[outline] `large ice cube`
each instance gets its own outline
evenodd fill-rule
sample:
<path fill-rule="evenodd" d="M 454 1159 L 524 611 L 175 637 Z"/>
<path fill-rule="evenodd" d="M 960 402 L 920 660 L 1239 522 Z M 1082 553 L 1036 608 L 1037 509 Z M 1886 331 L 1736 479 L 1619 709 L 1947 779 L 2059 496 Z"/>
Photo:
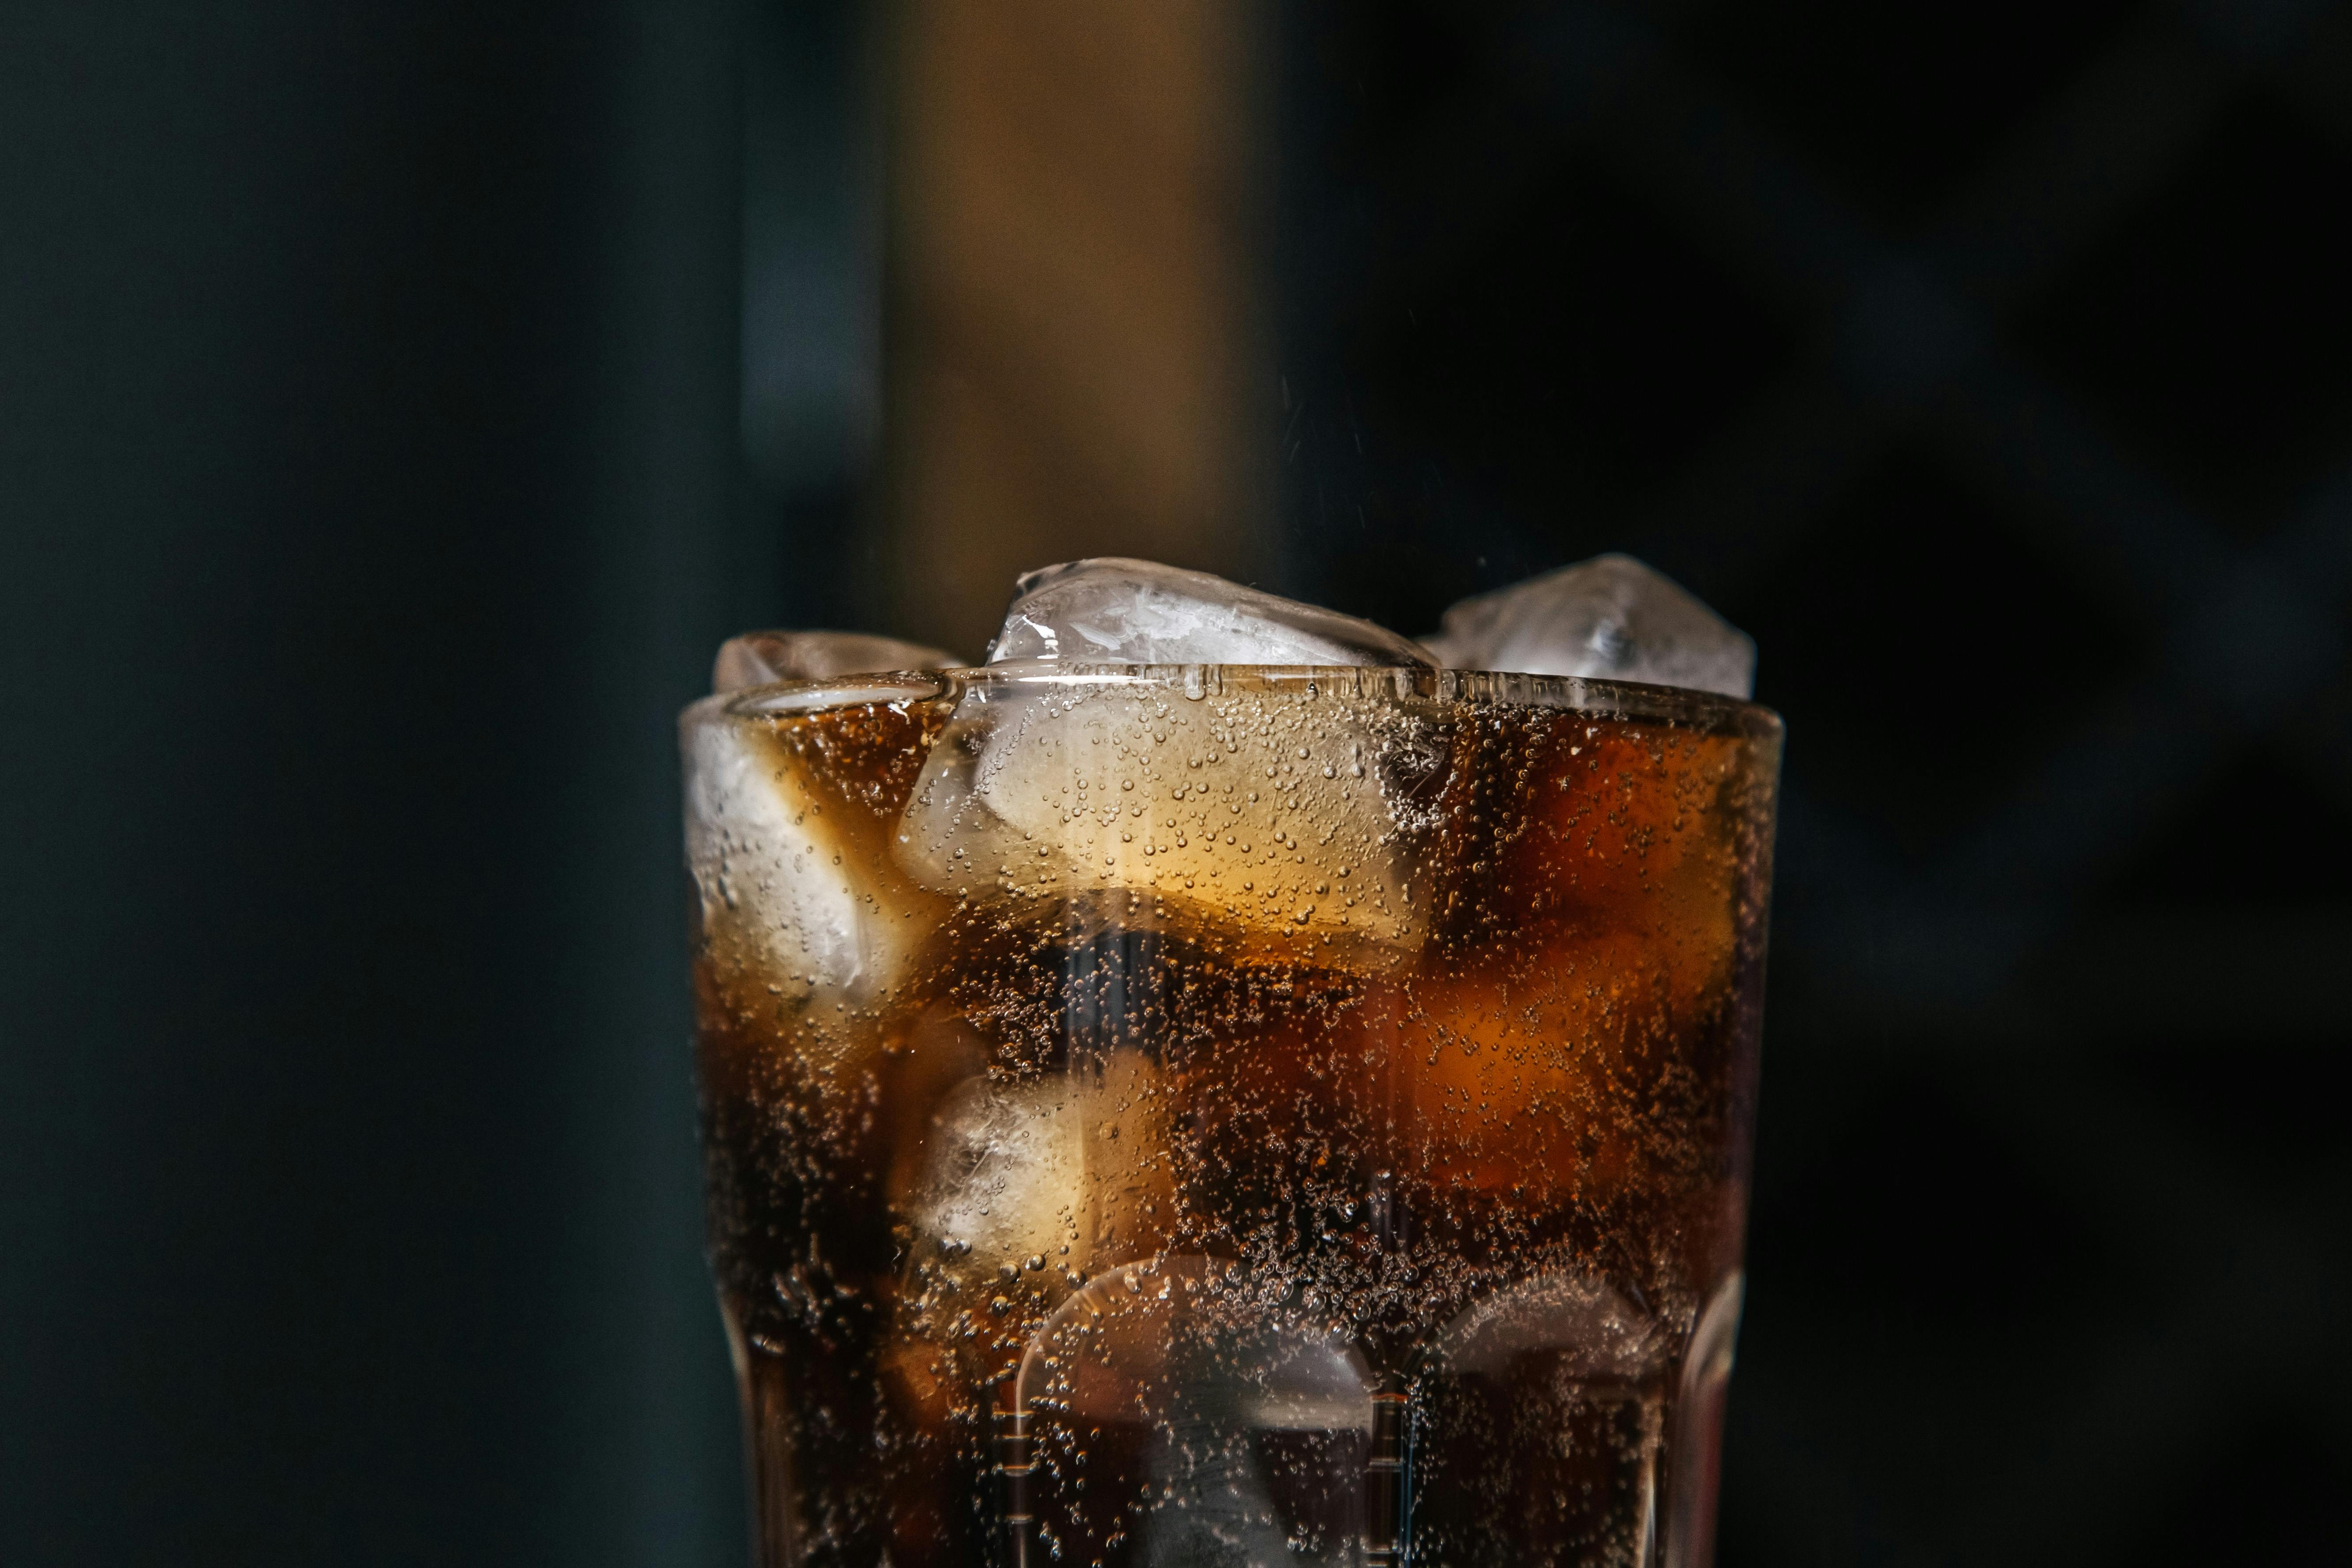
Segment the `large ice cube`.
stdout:
<path fill-rule="evenodd" d="M 1083 904 L 1104 893 L 1143 899 L 1117 911 L 1118 921 L 1171 917 L 1184 926 L 1249 937 L 1252 951 L 1381 964 L 1418 946 L 1424 925 L 1414 907 L 1403 836 L 1422 830 L 1425 786 L 1445 756 L 1435 725 L 1399 704 L 1335 679 L 1250 692 L 1213 671 L 1189 672 L 1182 685 L 1066 674 L 1069 664 L 1279 665 L 1432 668 L 1427 650 L 1379 626 L 1203 574 L 1129 559 L 1097 557 L 1026 574 L 989 658 L 999 678 L 972 686 L 919 779 L 900 837 L 900 858 L 924 887 L 957 897 L 1040 896 Z"/>
<path fill-rule="evenodd" d="M 1428 702 L 1399 700 L 1394 677 L 1360 689 L 1356 677 L 1282 683 L 1250 676 L 1181 682 L 1055 674 L 1053 665 L 1025 665 L 973 685 L 927 759 L 900 826 L 896 853 L 919 884 L 949 897 L 1083 906 L 1112 896 L 1105 916 L 1124 924 L 1154 921 L 1244 941 L 1234 953 L 1379 968 L 1418 948 L 1428 926 L 1412 882 L 1429 803 L 1448 763 L 1443 723 Z"/>
<path fill-rule="evenodd" d="M 1374 624 L 1271 595 L 1209 574 L 1133 559 L 1108 557 L 1076 561 L 1028 573 L 1018 580 L 1015 598 L 987 657 L 990 663 L 1021 659 L 1146 664 L 1195 663 L 1432 667 L 1434 662 L 1427 648 Z"/>
<path fill-rule="evenodd" d="M 1751 694 L 1756 654 L 1754 642 L 1680 586 L 1631 556 L 1612 552 L 1460 603 L 1444 612 L 1442 633 L 1424 641 L 1447 668 L 1615 679 L 1697 689 L 1746 700 Z"/>
<path fill-rule="evenodd" d="M 963 661 L 944 651 L 889 637 L 850 632 L 766 630 L 742 634 L 723 643 L 714 661 L 713 691 L 720 693 L 793 679 L 829 679 L 845 675 L 953 668 Z"/>

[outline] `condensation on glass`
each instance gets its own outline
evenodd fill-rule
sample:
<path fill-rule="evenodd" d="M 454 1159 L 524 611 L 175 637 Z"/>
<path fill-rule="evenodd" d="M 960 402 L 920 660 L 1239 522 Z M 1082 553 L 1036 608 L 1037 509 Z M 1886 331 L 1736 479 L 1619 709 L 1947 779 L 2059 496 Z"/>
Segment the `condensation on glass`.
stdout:
<path fill-rule="evenodd" d="M 774 685 L 699 702 L 683 718 L 711 1250 L 743 1386 L 762 1562 L 817 1567 L 1706 1563 L 1721 1419 L 1738 1319 L 1780 724 L 1760 708 L 1687 692 L 1594 681 L 1418 670 L 1191 668 L 965 671 Z"/>

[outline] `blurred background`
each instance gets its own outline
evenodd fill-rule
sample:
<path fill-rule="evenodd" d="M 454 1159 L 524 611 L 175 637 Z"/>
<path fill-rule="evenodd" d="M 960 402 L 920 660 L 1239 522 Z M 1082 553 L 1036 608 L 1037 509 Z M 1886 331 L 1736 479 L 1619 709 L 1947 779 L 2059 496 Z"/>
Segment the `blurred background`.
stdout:
<path fill-rule="evenodd" d="M 1158 555 L 1424 631 L 1454 597 L 1610 548 L 1642 553 L 1751 631 L 1790 733 L 1747 1316 L 1725 1468 L 1724 1565 L 2352 1561 L 2352 5 L 2323 0 L 2043 5 L 1420 4 L 1399 0 L 683 0 L 584 5 L 4 0 L 0 21 L 0 1557 L 11 1563 L 735 1564 L 744 1552 L 731 1391 L 699 1249 L 672 722 L 722 635 L 755 624 L 855 626 L 979 651 L 1019 569 L 1093 552 Z"/>

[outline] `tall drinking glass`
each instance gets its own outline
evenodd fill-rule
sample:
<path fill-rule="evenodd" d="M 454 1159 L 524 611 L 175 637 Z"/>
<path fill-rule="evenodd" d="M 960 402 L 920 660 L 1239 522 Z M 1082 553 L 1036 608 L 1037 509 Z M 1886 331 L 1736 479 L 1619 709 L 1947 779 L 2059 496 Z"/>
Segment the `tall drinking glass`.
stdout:
<path fill-rule="evenodd" d="M 1030 666 L 777 684 L 705 700 L 683 715 L 711 1255 L 741 1383 L 761 1563 L 778 1568 L 1346 1564 L 1705 1564 L 1710 1557 L 1717 1447 L 1737 1324 L 1780 724 L 1761 708 L 1687 691 L 1588 680 L 1403 669 Z"/>

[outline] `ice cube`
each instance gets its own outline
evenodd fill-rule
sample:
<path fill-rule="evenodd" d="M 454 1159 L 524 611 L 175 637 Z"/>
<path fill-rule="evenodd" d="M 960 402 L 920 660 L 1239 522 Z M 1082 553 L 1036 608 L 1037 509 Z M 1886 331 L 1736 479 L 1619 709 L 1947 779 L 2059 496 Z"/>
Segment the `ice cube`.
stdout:
<path fill-rule="evenodd" d="M 742 634 L 723 643 L 714 661 L 713 691 L 720 693 L 793 679 L 828 679 L 845 675 L 954 668 L 963 662 L 944 651 L 889 637 L 851 632 L 767 630 Z"/>
<path fill-rule="evenodd" d="M 1745 700 L 1752 692 L 1755 643 L 1681 587 L 1631 556 L 1611 552 L 1454 605 L 1443 616 L 1443 631 L 1424 642 L 1447 668 L 1607 679 L 1697 689 Z"/>
<path fill-rule="evenodd" d="M 953 1089 L 935 1114 L 926 1143 L 928 1157 L 920 1186 L 904 1206 L 919 1237 L 938 1244 L 951 1258 L 971 1257 L 974 1279 L 993 1280 L 999 1268 L 1034 1255 L 1062 1257 L 1080 1236 L 1086 1204 L 1084 1106 L 1072 1083 L 1055 1078 L 1031 1084 L 997 1084 L 979 1076 Z"/>
<path fill-rule="evenodd" d="M 1192 663 L 1433 667 L 1429 650 L 1377 625 L 1244 586 L 1213 575 L 1139 560 L 1108 557 L 1076 561 L 1028 573 L 1018 580 L 1014 600 L 987 657 L 990 663 L 1021 659 L 1146 664 Z"/>
<path fill-rule="evenodd" d="M 1127 895 L 1114 920 L 1157 919 L 1246 940 L 1245 952 L 1382 967 L 1418 946 L 1423 927 L 1409 885 L 1412 858 L 1403 837 L 1423 830 L 1424 786 L 1445 753 L 1435 726 L 1394 700 L 1393 679 L 1376 696 L 1336 679 L 1252 693 L 1248 679 L 1198 671 L 1178 685 L 1072 676 L 1069 664 L 1253 664 L 1433 668 L 1427 650 L 1379 626 L 1203 574 L 1129 559 L 1097 557 L 1026 574 L 989 657 L 1000 678 L 973 685 L 927 763 L 902 827 L 900 858 L 925 888 L 959 897 L 1028 896 L 1086 903 L 1100 894 Z"/>
<path fill-rule="evenodd" d="M 734 712 L 726 699 L 711 698 L 691 707 L 682 720 L 688 866 L 700 895 L 701 929 L 722 982 L 788 1007 L 861 1006 L 898 983 L 919 923 L 906 917 L 924 897 L 898 875 L 884 844 L 888 822 L 857 807 L 824 769 L 791 746 L 776 722 L 763 715 Z"/>
<path fill-rule="evenodd" d="M 1353 678 L 1278 683 L 1257 679 L 1172 682 L 1054 675 L 1052 666 L 1024 666 L 972 686 L 925 763 L 901 824 L 896 853 L 918 884 L 949 897 L 990 901 L 1042 900 L 1065 908 L 1112 898 L 1107 917 L 1122 923 L 1154 921 L 1240 943 L 1234 954 L 1384 968 L 1418 948 L 1427 925 L 1412 884 L 1427 805 L 1447 763 L 1443 724 L 1428 702 L 1400 700 L 1392 680 L 1359 689 Z"/>
<path fill-rule="evenodd" d="M 897 1332 L 912 1353 L 893 1370 L 907 1398 L 942 1418 L 967 1397 L 956 1392 L 990 1385 L 1004 1373 L 1036 1323 L 1108 1262 L 1164 1250 L 1177 1204 L 1169 1163 L 1168 1089 L 1155 1063 L 1139 1050 L 1120 1048 L 1065 1071 L 1021 1080 L 979 1073 L 954 1084 L 939 1099 L 914 1148 L 889 1173 L 892 1209 L 908 1224 L 896 1298 Z M 987 1060 L 988 1047 L 966 1022 L 940 1020 L 910 1042 L 909 1062 L 961 1058 L 974 1067 Z M 978 1046 L 968 1053 L 956 1048 L 956 1035 Z"/>
<path fill-rule="evenodd" d="M 1167 1145 L 1165 1089 L 1157 1065 L 1137 1049 L 1117 1049 L 1089 1068 L 1024 1082 L 999 1082 L 981 1074 L 960 1084 L 942 1098 L 923 1140 L 924 1158 L 912 1184 L 894 1194 L 894 1205 L 910 1218 L 919 1263 L 938 1253 L 940 1273 L 970 1281 L 993 1282 L 1004 1268 L 1034 1256 L 1054 1259 L 1054 1272 L 1075 1268 L 1086 1273 L 1165 1241 L 1159 1211 L 1174 1206 L 1173 1181 L 1155 1152 Z"/>

